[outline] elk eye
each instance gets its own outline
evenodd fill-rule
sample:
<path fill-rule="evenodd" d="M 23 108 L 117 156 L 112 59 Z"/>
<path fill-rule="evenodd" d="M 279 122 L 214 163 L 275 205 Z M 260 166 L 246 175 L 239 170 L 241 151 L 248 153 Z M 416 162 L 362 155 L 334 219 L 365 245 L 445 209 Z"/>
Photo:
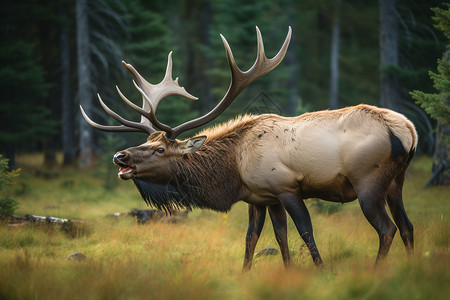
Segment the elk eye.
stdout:
<path fill-rule="evenodd" d="M 156 149 L 156 153 L 157 152 L 161 154 L 164 153 L 165 149 L 163 148 L 160 148 Z"/>

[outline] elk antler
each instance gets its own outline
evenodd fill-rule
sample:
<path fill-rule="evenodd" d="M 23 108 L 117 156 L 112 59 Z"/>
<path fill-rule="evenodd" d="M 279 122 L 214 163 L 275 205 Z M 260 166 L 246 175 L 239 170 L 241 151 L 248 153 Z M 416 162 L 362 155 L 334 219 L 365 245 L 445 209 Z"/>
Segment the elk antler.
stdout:
<path fill-rule="evenodd" d="M 92 121 L 86 114 L 80 105 L 82 114 L 85 119 L 91 126 L 104 131 L 112 131 L 145 132 L 149 134 L 155 131 L 154 126 L 160 130 L 165 131 L 168 138 L 174 139 L 183 132 L 203 125 L 218 117 L 248 85 L 269 72 L 277 66 L 283 59 L 286 53 L 290 40 L 292 31 L 290 26 L 285 40 L 281 48 L 275 57 L 268 59 L 265 54 L 262 38 L 259 28 L 256 26 L 257 38 L 257 57 L 254 64 L 249 70 L 244 72 L 239 69 L 235 62 L 230 46 L 222 34 L 221 36 L 225 49 L 231 73 L 231 82 L 228 91 L 215 108 L 205 115 L 172 128 L 158 121 L 155 114 L 159 102 L 164 98 L 171 95 L 178 95 L 193 100 L 197 100 L 197 98 L 188 93 L 185 89 L 178 84 L 178 78 L 172 80 L 172 52 L 169 53 L 165 77 L 159 84 L 155 85 L 148 83 L 136 70 L 132 65 L 122 62 L 125 67 L 132 73 L 138 83 L 132 81 L 142 96 L 143 102 L 142 108 L 136 105 L 127 99 L 116 86 L 118 92 L 122 100 L 141 115 L 141 122 L 136 122 L 125 120 L 105 105 L 99 95 L 98 97 L 100 103 L 107 113 L 123 125 L 116 126 L 108 126 L 100 125 Z"/>
<path fill-rule="evenodd" d="M 170 52 L 168 56 L 168 60 L 165 77 L 159 84 L 155 85 L 149 83 L 140 75 L 132 65 L 122 62 L 125 67 L 132 73 L 138 83 L 134 82 L 135 86 L 141 94 L 143 99 L 143 104 L 147 103 L 150 107 L 148 112 L 137 110 L 142 115 L 149 119 L 152 124 L 159 129 L 166 132 L 170 137 L 172 134 L 172 128 L 158 121 L 155 114 L 159 102 L 164 98 L 171 95 L 178 95 L 193 100 L 197 100 L 198 98 L 190 94 L 182 87 L 178 83 L 178 77 L 174 81 L 172 78 L 172 52 Z M 129 105 L 132 102 L 126 101 Z M 121 97 L 125 100 L 127 98 Z M 137 107 L 134 107 L 136 111 Z"/>
<path fill-rule="evenodd" d="M 116 113 L 109 108 L 102 100 L 99 94 L 97 94 L 100 103 L 106 112 L 120 123 L 124 125 L 114 126 L 107 126 L 99 124 L 91 120 L 87 115 L 84 110 L 80 104 L 80 109 L 83 116 L 87 123 L 95 128 L 103 131 L 112 132 L 142 132 L 150 134 L 156 131 L 151 125 L 148 119 L 143 116 L 141 118 L 141 122 L 135 122 L 124 119 Z M 137 106 L 135 104 L 130 102 L 133 106 Z"/>
<path fill-rule="evenodd" d="M 219 116 L 233 101 L 240 93 L 243 90 L 254 81 L 274 69 L 283 59 L 287 51 L 291 37 L 291 33 L 292 31 L 290 26 L 285 40 L 281 48 L 275 57 L 268 59 L 265 54 L 263 40 L 259 29 L 256 25 L 257 39 L 257 57 L 252 67 L 243 73 L 236 64 L 230 47 L 224 36 L 220 35 L 224 44 L 231 73 L 231 82 L 228 91 L 215 108 L 205 115 L 196 119 L 189 121 L 178 126 L 173 129 L 173 138 L 183 132 L 203 125 L 211 121 Z"/>
<path fill-rule="evenodd" d="M 115 86 L 122 100 L 141 115 L 141 122 L 135 122 L 127 120 L 123 118 L 113 111 L 104 103 L 98 94 L 99 102 L 106 112 L 123 125 L 115 126 L 107 126 L 98 124 L 90 119 L 80 105 L 81 112 L 86 121 L 92 126 L 100 130 L 115 132 L 142 132 L 150 134 L 156 131 L 152 125 L 156 126 L 159 130 L 166 131 L 169 135 L 172 131 L 171 128 L 157 120 L 155 114 L 157 106 L 162 99 L 170 95 L 179 95 L 194 100 L 198 99 L 186 92 L 184 88 L 179 86 L 178 79 L 172 80 L 172 51 L 168 56 L 168 60 L 165 77 L 159 84 L 155 85 L 148 83 L 136 70 L 133 66 L 122 61 L 122 63 L 134 76 L 138 84 L 133 80 L 135 86 L 142 95 L 143 103 L 142 109 L 126 98 L 117 86 Z"/>

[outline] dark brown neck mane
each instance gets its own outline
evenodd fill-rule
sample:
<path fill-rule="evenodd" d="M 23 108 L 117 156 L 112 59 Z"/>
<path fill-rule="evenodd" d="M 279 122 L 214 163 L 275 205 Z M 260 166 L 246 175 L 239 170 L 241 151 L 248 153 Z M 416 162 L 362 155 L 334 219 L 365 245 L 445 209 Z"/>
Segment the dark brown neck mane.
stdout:
<path fill-rule="evenodd" d="M 248 129 L 252 127 L 256 119 L 244 117 L 231 122 L 200 133 L 209 137 L 200 150 L 194 153 L 185 155 L 173 161 L 169 166 L 172 177 L 167 184 L 158 184 L 139 179 L 134 179 L 136 186 L 147 204 L 166 211 L 183 208 L 204 208 L 227 213 L 239 199 L 243 186 L 236 160 L 236 147 Z"/>

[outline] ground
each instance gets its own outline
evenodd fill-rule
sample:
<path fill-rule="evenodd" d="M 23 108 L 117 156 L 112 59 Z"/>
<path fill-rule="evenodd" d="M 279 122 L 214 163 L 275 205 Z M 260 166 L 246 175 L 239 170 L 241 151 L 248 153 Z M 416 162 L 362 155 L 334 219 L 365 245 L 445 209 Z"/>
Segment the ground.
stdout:
<path fill-rule="evenodd" d="M 247 206 L 240 202 L 227 214 L 198 210 L 192 211 L 186 219 L 174 223 L 161 221 L 140 225 L 131 217 L 112 218 L 110 214 L 146 208 L 133 184 L 129 182 L 117 181 L 115 189 L 107 191 L 103 188 L 105 175 L 102 170 L 78 171 L 71 169 L 42 170 L 36 157 L 21 156 L 17 162 L 26 166 L 16 184 L 5 191 L 20 203 L 17 215 L 32 214 L 82 220 L 86 222 L 64 230 L 57 226 L 24 226 L 10 229 L 5 222 L 0 224 L 0 299 L 217 299 L 445 299 L 450 293 L 450 206 L 450 187 L 423 188 L 430 176 L 431 160 L 425 157 L 415 158 L 408 172 L 404 190 L 405 208 L 414 226 L 415 242 L 415 254 L 408 260 L 399 233 L 395 238 L 386 262 L 374 269 L 374 263 L 378 247 L 378 238 L 375 231 L 365 219 L 356 201 L 344 205 L 308 200 L 318 248 L 326 265 L 321 269 L 317 269 L 290 219 L 288 231 L 293 267 L 285 271 L 280 256 L 263 256 L 256 259 L 250 272 L 241 274 L 247 221 Z M 268 218 L 256 250 L 278 247 Z M 81 261 L 65 258 L 75 252 L 82 252 L 87 258 Z"/>

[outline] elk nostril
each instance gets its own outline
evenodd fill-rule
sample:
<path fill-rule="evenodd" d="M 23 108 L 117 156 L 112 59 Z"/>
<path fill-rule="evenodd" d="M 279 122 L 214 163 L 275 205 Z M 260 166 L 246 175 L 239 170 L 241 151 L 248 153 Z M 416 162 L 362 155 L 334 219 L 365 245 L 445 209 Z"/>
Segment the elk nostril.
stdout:
<path fill-rule="evenodd" d="M 114 163 L 117 163 L 122 161 L 126 156 L 126 154 L 122 152 L 118 152 L 114 155 L 113 159 Z"/>

